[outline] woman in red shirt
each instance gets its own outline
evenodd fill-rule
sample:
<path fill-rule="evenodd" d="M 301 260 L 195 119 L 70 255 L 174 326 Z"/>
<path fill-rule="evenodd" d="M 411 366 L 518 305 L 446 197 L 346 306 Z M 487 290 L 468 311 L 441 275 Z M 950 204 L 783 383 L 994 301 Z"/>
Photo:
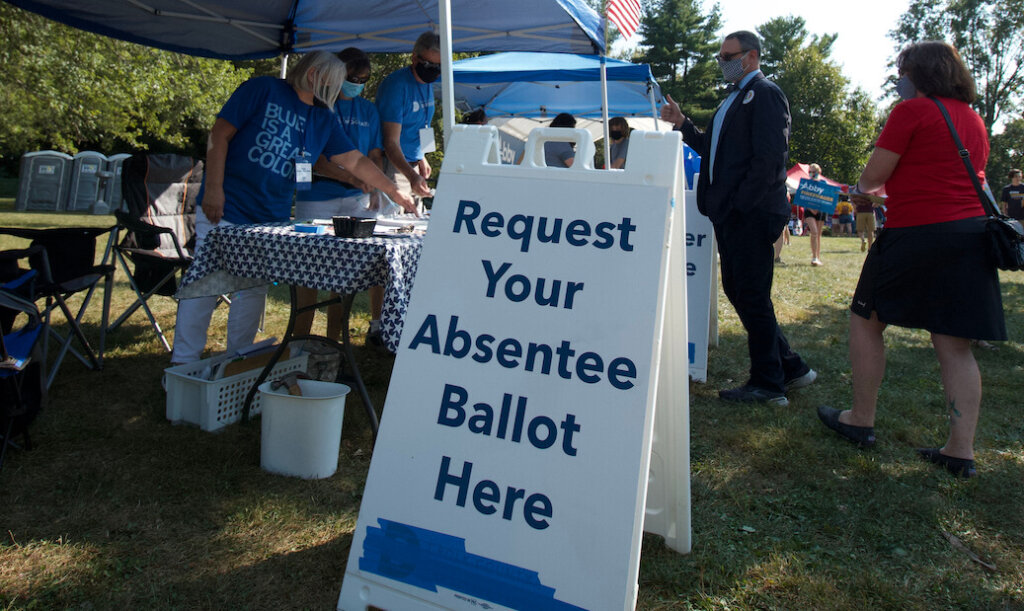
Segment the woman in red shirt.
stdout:
<path fill-rule="evenodd" d="M 938 106 L 931 98 L 937 98 L 948 110 L 981 180 L 990 150 L 983 121 L 969 105 L 976 98 L 974 82 L 956 50 L 945 42 L 931 41 L 909 45 L 896 59 L 900 77 L 896 91 L 904 100 L 893 109 L 851 197 L 885 187 L 888 196 L 886 224 L 867 256 L 852 302 L 849 347 L 853 376 L 853 401 L 851 410 L 842 411 L 823 406 L 817 409 L 823 423 L 848 440 L 866 448 L 875 442 L 873 427 L 878 393 L 885 370 L 884 330 L 888 324 L 928 330 L 938 359 L 950 423 L 949 437 L 942 448 L 918 448 L 919 456 L 965 478 L 974 475 L 973 442 L 981 400 L 981 375 L 970 348 L 970 340 L 1004 340 L 1006 336 L 997 271 L 989 255 L 984 226 L 985 213 Z"/>

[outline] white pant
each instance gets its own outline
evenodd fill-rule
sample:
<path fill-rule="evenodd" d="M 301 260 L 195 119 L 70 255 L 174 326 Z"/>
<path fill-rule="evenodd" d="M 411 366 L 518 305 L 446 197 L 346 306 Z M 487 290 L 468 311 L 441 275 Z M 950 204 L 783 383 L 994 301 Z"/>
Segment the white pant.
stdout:
<path fill-rule="evenodd" d="M 208 329 L 212 315 L 218 301 L 218 295 L 179 300 L 177 312 L 174 343 L 171 361 L 176 364 L 199 361 L 206 342 Z M 265 305 L 267 285 L 234 292 L 229 313 L 227 329 L 227 353 L 231 354 L 253 343 Z M 205 216 L 198 206 L 196 216 L 196 252 L 198 252 L 207 234 L 214 226 Z M 232 225 L 228 221 L 221 220 L 219 224 Z"/>
<path fill-rule="evenodd" d="M 350 216 L 362 218 L 372 218 L 376 216 L 376 210 L 370 210 L 370 194 L 362 193 L 353 196 L 320 201 L 297 201 L 295 205 L 295 220 L 330 219 L 334 216 Z"/>

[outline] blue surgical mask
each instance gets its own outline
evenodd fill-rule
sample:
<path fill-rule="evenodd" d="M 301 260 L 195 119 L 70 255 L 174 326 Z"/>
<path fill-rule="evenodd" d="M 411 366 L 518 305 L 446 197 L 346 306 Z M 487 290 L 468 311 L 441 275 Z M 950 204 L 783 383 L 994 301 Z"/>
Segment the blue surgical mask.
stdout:
<path fill-rule="evenodd" d="M 896 83 L 896 92 L 902 100 L 908 100 L 917 97 L 917 91 L 916 87 L 906 75 L 900 77 Z"/>
<path fill-rule="evenodd" d="M 358 84 L 345 80 L 342 84 L 341 93 L 347 98 L 355 98 L 359 96 L 365 87 L 365 84 Z"/>

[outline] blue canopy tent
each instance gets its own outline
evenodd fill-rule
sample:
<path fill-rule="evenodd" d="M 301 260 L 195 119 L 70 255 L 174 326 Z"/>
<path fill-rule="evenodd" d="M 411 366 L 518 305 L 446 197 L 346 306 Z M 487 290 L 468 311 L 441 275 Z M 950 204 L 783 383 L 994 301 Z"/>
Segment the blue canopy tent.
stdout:
<path fill-rule="evenodd" d="M 552 53 L 508 52 L 466 59 L 453 63 L 455 107 L 465 110 L 483 108 L 489 118 L 504 117 L 543 118 L 566 112 L 578 117 L 597 118 L 602 117 L 600 56 Z M 606 59 L 608 114 L 612 116 L 656 116 L 661 100 L 661 93 L 648 65 Z"/>
<path fill-rule="evenodd" d="M 443 81 L 451 82 L 449 57 L 455 52 L 527 50 L 586 53 L 605 50 L 603 19 L 582 0 L 516 0 L 514 6 L 503 0 L 283 0 L 67 0 L 4 0 L 8 3 L 80 29 L 157 48 L 199 56 L 234 60 L 266 58 L 314 50 L 336 51 L 354 45 L 368 52 L 410 52 L 417 35 L 431 28 L 442 35 Z M 448 91 L 441 100 L 447 110 L 453 105 Z M 452 112 L 445 112 L 446 133 L 450 130 Z"/>

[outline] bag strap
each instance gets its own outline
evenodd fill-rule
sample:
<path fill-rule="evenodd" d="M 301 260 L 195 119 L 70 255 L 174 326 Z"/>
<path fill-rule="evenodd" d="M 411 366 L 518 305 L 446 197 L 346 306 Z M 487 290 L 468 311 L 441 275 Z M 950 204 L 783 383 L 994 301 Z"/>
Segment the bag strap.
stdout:
<path fill-rule="evenodd" d="M 944 105 L 936 98 L 932 96 L 928 96 L 938 107 L 943 116 L 952 136 L 960 157 L 964 164 L 972 181 L 976 191 L 984 209 L 989 216 L 997 217 L 1002 216 L 991 199 L 986 193 L 981 185 L 976 172 L 970 159 L 970 153 L 964 146 L 953 124 L 950 116 Z"/>

